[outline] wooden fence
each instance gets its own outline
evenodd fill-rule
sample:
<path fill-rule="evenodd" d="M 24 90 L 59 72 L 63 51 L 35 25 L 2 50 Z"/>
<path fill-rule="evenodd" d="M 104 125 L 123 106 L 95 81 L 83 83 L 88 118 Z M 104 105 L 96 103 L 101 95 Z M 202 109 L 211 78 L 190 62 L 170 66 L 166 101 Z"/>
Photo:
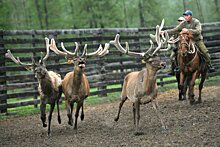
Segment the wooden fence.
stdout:
<path fill-rule="evenodd" d="M 0 99 L 0 113 L 7 113 L 8 110 L 18 107 L 33 105 L 36 107 L 39 103 L 39 98 L 37 90 L 37 82 L 34 77 L 34 73 L 27 71 L 22 67 L 15 64 L 9 59 L 5 58 L 5 54 L 8 48 L 15 56 L 19 56 L 21 61 L 26 62 L 31 62 L 31 55 L 39 59 L 41 55 L 40 52 L 45 52 L 45 44 L 44 37 L 55 38 L 58 47 L 60 47 L 60 42 L 64 42 L 67 49 L 73 51 L 74 46 L 74 42 L 78 42 L 81 50 L 85 44 L 88 44 L 88 52 L 94 51 L 98 48 L 99 44 L 103 45 L 113 39 L 117 32 L 121 35 L 120 41 L 123 46 L 125 41 L 129 42 L 130 49 L 134 51 L 145 51 L 149 46 L 149 34 L 154 32 L 156 28 L 104 28 L 102 29 L 77 29 L 55 30 L 0 30 Z M 86 74 L 88 77 L 92 90 L 90 95 L 97 95 L 101 97 L 105 96 L 109 93 L 120 92 L 124 76 L 129 72 L 136 70 L 141 70 L 145 65 L 141 63 L 141 59 L 123 55 L 113 47 L 111 46 L 109 54 L 102 58 L 92 58 L 87 60 L 86 67 Z M 208 74 L 209 77 L 220 75 L 219 69 L 220 67 L 220 22 L 213 23 L 209 23 L 203 24 L 203 31 L 204 41 L 211 55 L 212 62 L 217 71 L 217 72 Z M 50 52 L 50 56 L 46 63 L 48 70 L 52 70 L 58 72 L 64 77 L 65 74 L 73 69 L 73 65 L 66 64 L 64 59 L 56 55 L 52 52 Z M 169 68 L 162 70 L 158 73 L 158 84 L 161 86 L 166 86 L 176 82 L 175 78 L 168 78 L 167 71 Z M 166 53 L 161 53 L 160 55 L 169 65 L 169 58 L 170 52 Z"/>

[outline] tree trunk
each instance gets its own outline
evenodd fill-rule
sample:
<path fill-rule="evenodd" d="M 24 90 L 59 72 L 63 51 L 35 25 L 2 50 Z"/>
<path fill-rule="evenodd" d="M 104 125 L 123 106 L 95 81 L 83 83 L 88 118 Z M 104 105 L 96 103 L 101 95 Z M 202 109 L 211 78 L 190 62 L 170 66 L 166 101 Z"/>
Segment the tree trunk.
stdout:
<path fill-rule="evenodd" d="M 35 3 L 37 10 L 38 17 L 40 25 L 40 29 L 43 29 L 42 17 L 40 9 L 39 1 L 37 0 L 35 0 Z"/>
<path fill-rule="evenodd" d="M 49 25 L 48 22 L 48 15 L 47 4 L 47 0 L 44 0 L 44 6 L 45 18 L 45 22 L 46 28 L 47 30 Z"/>
<path fill-rule="evenodd" d="M 139 0 L 139 6 L 138 4 L 139 10 L 140 24 L 141 27 L 144 27 L 145 25 L 144 15 L 143 4 L 142 0 Z"/>
<path fill-rule="evenodd" d="M 76 29 L 76 27 L 74 19 L 74 13 L 73 9 L 74 11 L 73 2 L 70 0 L 69 1 L 70 6 L 71 12 L 70 10 L 71 14 L 70 13 L 72 20 L 72 28 Z"/>
<path fill-rule="evenodd" d="M 13 7 L 15 10 L 12 12 L 14 12 L 13 15 L 14 20 L 13 18 L 13 23 L 16 24 L 15 27 L 16 29 L 20 27 L 21 25 L 21 21 L 19 21 L 19 15 L 18 17 L 19 12 L 18 14 L 18 8 L 19 10 L 17 3 L 14 1 L 12 1 Z"/>
<path fill-rule="evenodd" d="M 198 10 L 200 18 L 200 20 L 203 24 L 204 23 L 204 19 L 201 6 L 200 0 L 196 0 Z"/>
<path fill-rule="evenodd" d="M 28 8 L 27 8 L 24 0 L 22 0 L 23 10 L 24 15 L 25 25 L 28 29 L 30 25 L 29 24 L 29 17 L 27 15 Z"/>
<path fill-rule="evenodd" d="M 124 11 L 124 15 L 125 27 L 128 28 L 127 15 L 125 3 L 125 1 L 123 0 L 123 5 Z"/>
<path fill-rule="evenodd" d="M 214 1 L 216 8 L 216 13 L 215 13 L 217 16 L 220 21 L 220 10 L 218 6 L 218 4 L 219 0 L 214 0 Z"/>
<path fill-rule="evenodd" d="M 183 0 L 183 8 L 184 10 L 183 11 L 187 10 L 187 4 L 188 6 L 187 0 Z"/>

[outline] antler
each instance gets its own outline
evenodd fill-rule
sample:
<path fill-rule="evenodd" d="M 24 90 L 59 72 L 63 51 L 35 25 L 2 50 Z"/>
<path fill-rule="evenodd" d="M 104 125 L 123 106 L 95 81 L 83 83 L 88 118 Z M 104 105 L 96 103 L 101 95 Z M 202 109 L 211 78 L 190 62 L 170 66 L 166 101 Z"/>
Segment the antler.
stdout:
<path fill-rule="evenodd" d="M 110 44 L 112 44 L 121 52 L 125 54 L 131 55 L 144 57 L 146 53 L 150 52 L 153 47 L 153 42 L 150 40 L 151 47 L 144 53 L 140 53 L 129 51 L 129 47 L 128 42 L 124 43 L 126 44 L 126 48 L 123 48 L 120 43 L 119 41 L 120 35 L 118 34 L 116 34 L 115 39 L 116 40 L 110 41 Z"/>
<path fill-rule="evenodd" d="M 63 50 L 64 51 L 60 51 L 57 47 L 54 39 L 51 40 L 50 49 L 53 51 L 57 54 L 59 55 L 66 56 L 70 55 L 73 56 L 78 56 L 78 51 L 79 47 L 77 42 L 75 42 L 76 45 L 75 52 L 73 53 L 67 50 L 64 46 L 63 42 L 61 42 L 61 46 Z M 90 53 L 87 53 L 87 44 L 85 44 L 83 54 L 82 53 L 81 57 L 87 56 L 85 57 L 96 56 L 102 57 L 110 52 L 108 51 L 110 50 L 108 50 L 110 46 L 108 43 L 106 43 L 104 48 L 103 50 L 101 43 L 98 49 L 94 52 Z"/>
<path fill-rule="evenodd" d="M 28 70 L 31 70 L 34 64 L 34 62 L 32 58 L 32 63 L 30 64 L 31 63 L 27 64 L 20 61 L 19 57 L 17 57 L 15 58 L 9 49 L 8 51 L 7 49 L 7 54 L 6 52 L 5 57 L 9 58 L 10 59 L 17 64 L 21 65 Z"/>
<path fill-rule="evenodd" d="M 170 49 L 171 47 L 168 43 L 168 48 L 166 49 L 161 49 L 164 44 L 166 44 L 169 37 L 168 38 L 168 34 L 169 33 L 165 32 L 165 37 L 162 38 L 165 38 L 161 41 L 160 37 L 160 33 L 164 25 L 164 19 L 163 19 L 160 26 L 157 25 L 156 28 L 156 34 L 154 35 L 150 34 L 150 37 L 153 38 L 154 38 L 157 43 L 157 47 L 151 55 L 150 52 L 151 52 L 153 48 L 153 44 L 152 40 L 150 40 L 150 44 L 151 44 L 150 48 L 145 52 L 141 53 L 133 52 L 129 51 L 129 47 L 128 42 L 124 43 L 126 44 L 126 46 L 124 49 L 121 45 L 119 41 L 119 39 L 120 35 L 118 33 L 115 37 L 115 40 L 111 41 L 110 40 L 110 44 L 112 44 L 121 52 L 125 54 L 132 55 L 137 55 L 143 57 L 147 55 L 152 56 L 156 54 L 159 50 L 162 51 L 166 51 Z"/>
<path fill-rule="evenodd" d="M 109 50 L 108 50 L 110 46 L 110 44 L 109 43 L 105 43 L 104 50 L 101 44 L 100 45 L 98 49 L 94 52 L 90 53 L 87 53 L 87 43 L 84 47 L 84 51 L 82 55 L 82 57 L 85 56 L 90 57 L 91 56 L 95 56 L 102 57 L 109 53 Z"/>
<path fill-rule="evenodd" d="M 41 63 L 47 60 L 49 56 L 49 45 L 50 47 L 49 43 L 49 39 L 46 37 L 45 36 L 46 49 L 46 54 L 43 58 L 43 55 L 39 61 L 39 63 Z"/>

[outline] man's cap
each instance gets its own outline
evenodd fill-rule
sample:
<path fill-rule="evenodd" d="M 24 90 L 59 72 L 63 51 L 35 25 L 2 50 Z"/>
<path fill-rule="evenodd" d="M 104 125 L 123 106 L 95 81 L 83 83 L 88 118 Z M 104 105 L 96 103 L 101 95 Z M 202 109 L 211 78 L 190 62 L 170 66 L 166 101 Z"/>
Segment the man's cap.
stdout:
<path fill-rule="evenodd" d="M 184 15 L 192 15 L 194 13 L 190 10 L 186 10 L 183 14 Z"/>
<path fill-rule="evenodd" d="M 180 17 L 179 16 L 178 21 L 185 21 L 185 18 L 184 17 Z"/>

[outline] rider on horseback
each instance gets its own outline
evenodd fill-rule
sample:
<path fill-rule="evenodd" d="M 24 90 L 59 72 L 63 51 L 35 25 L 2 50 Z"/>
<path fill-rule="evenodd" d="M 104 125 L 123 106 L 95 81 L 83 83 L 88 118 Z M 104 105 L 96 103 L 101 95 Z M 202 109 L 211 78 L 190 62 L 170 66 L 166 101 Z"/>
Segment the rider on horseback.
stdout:
<path fill-rule="evenodd" d="M 173 75 L 172 76 L 176 74 L 174 73 L 178 70 L 177 67 L 178 67 L 176 57 L 177 57 L 178 49 L 178 42 L 176 42 L 173 47 L 170 57 L 171 61 L 171 72 L 167 74 L 169 75 Z M 181 17 L 178 18 L 178 25 L 184 21 L 185 21 L 185 18 L 181 16 Z M 173 35 L 172 38 L 171 36 L 169 40 L 172 41 L 176 39 L 177 37 L 178 39 L 178 34 Z"/>
<path fill-rule="evenodd" d="M 208 66 L 208 68 L 210 72 L 214 72 L 215 71 L 214 67 L 212 67 L 211 63 L 210 56 L 206 47 L 203 41 L 202 30 L 201 24 L 199 20 L 195 18 L 192 17 L 192 13 L 193 14 L 191 10 L 187 10 L 183 13 L 185 20 L 186 21 L 181 22 L 179 25 L 172 29 L 166 30 L 168 34 L 178 34 L 183 30 L 187 32 L 190 32 L 193 36 L 193 40 L 199 49 L 206 62 Z"/>

